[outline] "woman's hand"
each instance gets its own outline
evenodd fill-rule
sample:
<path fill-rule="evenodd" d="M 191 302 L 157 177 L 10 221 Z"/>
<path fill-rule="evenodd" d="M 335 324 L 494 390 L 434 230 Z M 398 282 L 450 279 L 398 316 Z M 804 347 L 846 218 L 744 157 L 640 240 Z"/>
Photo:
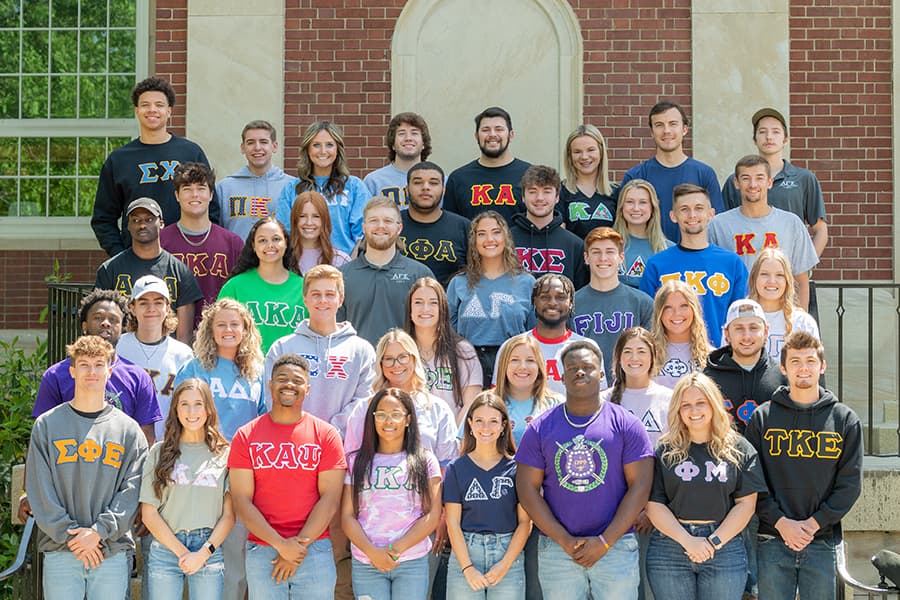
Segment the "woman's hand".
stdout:
<path fill-rule="evenodd" d="M 714 557 L 715 550 L 705 537 L 700 537 L 692 536 L 684 546 L 685 552 L 691 561 L 697 563 L 701 563 Z"/>
<path fill-rule="evenodd" d="M 209 552 L 204 547 L 199 550 L 190 552 L 181 556 L 178 561 L 179 566 L 184 574 L 191 575 L 197 572 L 204 567 L 209 556 Z"/>
<path fill-rule="evenodd" d="M 480 572 L 475 566 L 470 566 L 463 571 L 463 574 L 472 591 L 477 591 L 483 589 L 492 585 L 486 576 Z"/>
<path fill-rule="evenodd" d="M 367 556 L 370 560 L 373 567 L 383 572 L 388 572 L 394 569 L 398 564 L 394 554 L 386 547 L 375 547 L 374 550 L 367 554 Z"/>

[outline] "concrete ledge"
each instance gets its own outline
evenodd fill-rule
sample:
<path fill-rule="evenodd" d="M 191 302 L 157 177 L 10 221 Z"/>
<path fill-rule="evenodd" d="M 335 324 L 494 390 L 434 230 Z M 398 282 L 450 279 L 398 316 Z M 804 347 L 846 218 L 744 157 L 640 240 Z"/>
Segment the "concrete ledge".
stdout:
<path fill-rule="evenodd" d="M 865 531 L 869 532 L 900 531 L 900 503 L 896 502 L 900 495 L 900 457 L 865 457 L 864 462 L 863 482 L 861 496 L 851 511 L 842 521 L 844 531 Z"/>

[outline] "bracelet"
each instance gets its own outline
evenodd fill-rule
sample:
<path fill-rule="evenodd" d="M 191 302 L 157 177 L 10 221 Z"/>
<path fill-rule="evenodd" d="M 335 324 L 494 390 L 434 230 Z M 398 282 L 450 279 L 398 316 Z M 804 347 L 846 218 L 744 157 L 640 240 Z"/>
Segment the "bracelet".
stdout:
<path fill-rule="evenodd" d="M 388 549 L 390 554 L 396 553 L 396 551 L 393 547 L 393 543 L 389 543 L 391 544 L 388 544 Z M 391 556 L 391 559 L 395 562 L 399 560 L 399 553 L 397 553 L 398 555 L 397 557 Z"/>
<path fill-rule="evenodd" d="M 603 544 L 606 550 L 610 550 L 610 546 L 605 538 L 602 534 L 602 533 L 597 536 Z"/>
<path fill-rule="evenodd" d="M 462 572 L 464 573 L 468 568 L 472 568 L 473 566 L 473 564 L 471 563 L 465 567 L 462 568 L 461 571 Z"/>

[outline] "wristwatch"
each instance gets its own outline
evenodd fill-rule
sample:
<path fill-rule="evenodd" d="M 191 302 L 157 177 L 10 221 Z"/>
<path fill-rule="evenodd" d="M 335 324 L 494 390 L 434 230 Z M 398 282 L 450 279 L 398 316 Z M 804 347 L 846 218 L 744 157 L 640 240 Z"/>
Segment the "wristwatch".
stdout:
<path fill-rule="evenodd" d="M 723 546 L 721 539 L 717 535 L 713 534 L 707 537 L 707 541 L 708 540 L 715 550 L 719 550 Z"/>
<path fill-rule="evenodd" d="M 213 543 L 209 542 L 208 542 L 205 547 L 212 556 L 215 553 L 216 549 L 215 545 Z"/>

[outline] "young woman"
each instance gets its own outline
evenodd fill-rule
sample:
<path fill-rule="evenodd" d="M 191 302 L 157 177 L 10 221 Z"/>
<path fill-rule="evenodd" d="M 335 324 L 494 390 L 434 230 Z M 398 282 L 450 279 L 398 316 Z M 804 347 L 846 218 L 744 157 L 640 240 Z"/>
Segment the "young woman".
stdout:
<path fill-rule="evenodd" d="M 349 466 L 342 503 L 342 528 L 351 542 L 353 587 L 356 597 L 379 600 L 400 599 L 424 599 L 428 593 L 429 576 L 428 553 L 432 546 L 428 536 L 437 528 L 441 512 L 440 492 L 441 474 L 437 459 L 432 452 L 424 448 L 420 441 L 416 408 L 412 396 L 404 390 L 388 387 L 377 392 L 368 404 L 365 414 L 361 448 L 349 456 Z"/>
<path fill-rule="evenodd" d="M 534 318 L 530 298 L 535 279 L 523 269 L 515 254 L 515 249 L 507 223 L 497 212 L 489 210 L 478 214 L 472 221 L 469 231 L 466 270 L 450 280 L 447 293 L 450 310 L 450 322 L 456 331 L 475 346 L 482 366 L 483 381 L 492 381 L 494 363 L 499 346 L 510 337 L 526 331 L 533 326 Z"/>
<path fill-rule="evenodd" d="M 620 281 L 638 289 L 647 259 L 651 256 L 673 245 L 663 234 L 661 226 L 661 215 L 659 203 L 654 186 L 648 181 L 641 179 L 634 179 L 627 182 L 620 191 L 613 228 L 623 236 L 625 260 L 621 268 Z"/>
<path fill-rule="evenodd" d="M 302 275 L 316 264 L 329 264 L 338 267 L 350 261 L 350 256 L 334 247 L 331 240 L 332 230 L 331 218 L 325 198 L 317 191 L 306 191 L 298 195 L 290 212 L 290 222 L 293 233 L 291 237 L 291 253 L 296 271 Z"/>
<path fill-rule="evenodd" d="M 481 366 L 474 348 L 470 343 L 459 336 L 450 326 L 449 307 L 446 294 L 440 283 L 435 278 L 425 277 L 417 280 L 410 289 L 406 304 L 405 330 L 415 341 L 423 361 L 426 374 L 426 384 L 429 392 L 445 401 L 455 414 L 457 424 L 461 423 L 472 401 L 482 388 L 483 382 Z"/>
<path fill-rule="evenodd" d="M 335 248 L 350 256 L 356 244 L 363 236 L 362 226 L 364 206 L 370 197 L 368 190 L 359 178 L 350 175 L 346 160 L 343 133 L 340 127 L 329 121 L 317 121 L 308 127 L 302 139 L 297 179 L 285 186 L 277 202 L 276 217 L 290 229 L 292 208 L 298 195 L 306 191 L 317 191 L 325 198 L 332 223 L 331 240 Z"/>
<path fill-rule="evenodd" d="M 560 190 L 560 206 L 567 228 L 583 239 L 593 229 L 600 226 L 611 226 L 616 212 L 616 201 L 613 196 L 615 187 L 609 180 L 607 149 L 605 139 L 594 125 L 584 124 L 577 127 L 567 138 L 564 162 L 566 177 Z"/>
<path fill-rule="evenodd" d="M 785 337 L 794 329 L 806 332 L 819 339 L 820 333 L 816 321 L 807 313 L 795 304 L 794 278 L 787 256 L 778 248 L 765 248 L 758 255 L 751 269 L 748 283 L 749 298 L 758 302 L 765 312 L 769 328 L 769 335 L 767 343 L 767 351 L 776 361 L 780 360 L 781 350 Z"/>
<path fill-rule="evenodd" d="M 515 486 L 516 463 L 514 459 L 515 447 L 505 402 L 492 390 L 479 393 L 466 413 L 461 456 L 449 465 L 445 474 L 443 496 L 448 533 L 453 551 L 448 570 L 447 597 L 453 599 L 525 598 L 525 573 L 522 553 L 531 528 L 530 520 L 518 501 Z"/>
<path fill-rule="evenodd" d="M 661 437 L 656 450 L 654 482 L 646 513 L 657 530 L 651 535 L 647 559 L 647 573 L 654 596 L 661 599 L 740 600 L 746 583 L 747 557 L 740 534 L 754 513 L 757 493 L 767 490 L 755 449 L 733 429 L 719 389 L 713 381 L 701 373 L 692 373 L 679 381 L 673 392 L 668 412 L 669 431 Z"/>
<path fill-rule="evenodd" d="M 708 355 L 711 349 L 698 297 L 691 287 L 681 281 L 670 281 L 663 284 L 658 290 L 654 300 L 653 327 L 652 332 L 657 352 L 657 362 L 660 366 L 660 373 L 654 378 L 654 382 L 672 389 L 679 379 L 689 373 L 701 371 L 706 366 Z"/>
<path fill-rule="evenodd" d="M 233 298 L 246 305 L 253 317 L 262 339 L 261 349 L 264 355 L 277 339 L 294 332 L 295 327 L 308 315 L 302 297 L 302 278 L 293 271 L 293 259 L 287 251 L 288 235 L 285 228 L 276 218 L 269 216 L 259 220 L 252 227 L 238 261 L 229 279 L 220 290 L 219 298 Z"/>
<path fill-rule="evenodd" d="M 209 387 L 203 380 L 192 378 L 184 381 L 175 389 L 165 425 L 165 438 L 151 448 L 144 464 L 140 495 L 142 520 L 153 536 L 148 559 L 150 600 L 165 600 L 181 597 L 185 577 L 188 583 L 189 597 L 193 600 L 211 600 L 221 598 L 224 584 L 224 565 L 220 546 L 233 526 L 234 518 L 230 497 L 226 490 L 228 444 L 219 431 L 217 413 Z"/>

